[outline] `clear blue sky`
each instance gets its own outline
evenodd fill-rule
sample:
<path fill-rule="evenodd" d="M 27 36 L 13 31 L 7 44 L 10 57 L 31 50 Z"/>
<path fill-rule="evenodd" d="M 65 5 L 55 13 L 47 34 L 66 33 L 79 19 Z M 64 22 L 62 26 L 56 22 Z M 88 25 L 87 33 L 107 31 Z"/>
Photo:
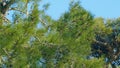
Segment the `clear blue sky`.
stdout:
<path fill-rule="evenodd" d="M 82 3 L 80 3 L 82 6 L 83 7 L 87 10 L 91 12 L 95 17 L 99 17 L 110 18 L 115 18 L 120 17 L 120 0 L 81 0 L 80 2 Z M 50 3 L 50 6 L 47 12 L 48 15 L 52 16 L 53 19 L 58 19 L 62 13 L 63 14 L 66 10 L 67 11 L 69 7 L 69 4 L 70 0 L 43 0 L 43 3 Z"/>

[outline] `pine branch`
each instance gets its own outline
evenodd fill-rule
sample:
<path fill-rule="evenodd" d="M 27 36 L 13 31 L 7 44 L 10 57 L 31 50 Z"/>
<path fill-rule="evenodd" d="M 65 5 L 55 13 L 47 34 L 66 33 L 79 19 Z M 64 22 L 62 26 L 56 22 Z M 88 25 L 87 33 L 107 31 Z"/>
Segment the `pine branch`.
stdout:
<path fill-rule="evenodd" d="M 99 41 L 98 41 L 95 39 L 93 39 L 94 42 L 104 45 L 108 45 L 109 44 Z"/>
<path fill-rule="evenodd" d="M 60 46 L 60 44 L 58 44 L 50 43 L 46 41 L 42 41 L 37 37 L 35 35 L 35 37 L 39 42 L 41 44 L 45 46 L 52 47 L 57 45 Z"/>
<path fill-rule="evenodd" d="M 24 12 L 16 8 L 11 8 L 8 10 L 13 10 L 18 11 L 28 16 L 28 13 L 26 12 Z M 47 25 L 39 16 L 39 20 L 43 25 L 45 27 L 48 29 L 50 27 L 48 26 Z"/>
<path fill-rule="evenodd" d="M 42 24 L 47 30 L 49 29 L 51 25 L 47 25 L 39 16 L 39 20 Z"/>
<path fill-rule="evenodd" d="M 3 19 L 5 22 L 9 23 L 11 21 L 9 20 L 2 14 L 0 14 L 0 15 Z"/>
<path fill-rule="evenodd" d="M 30 1 L 26 0 L 26 2 L 25 7 L 28 8 L 28 2 Z M 29 15 L 27 8 L 26 10 L 26 14 L 28 17 L 28 13 Z"/>
<path fill-rule="evenodd" d="M 48 25 L 39 17 L 40 22 L 46 27 Z"/>
<path fill-rule="evenodd" d="M 8 52 L 7 52 L 5 48 L 2 48 L 2 49 L 9 58 L 11 57 Z"/>
<path fill-rule="evenodd" d="M 24 13 L 23 11 L 16 8 L 10 8 L 9 10 L 19 11 L 20 12 L 27 15 L 25 11 Z"/>

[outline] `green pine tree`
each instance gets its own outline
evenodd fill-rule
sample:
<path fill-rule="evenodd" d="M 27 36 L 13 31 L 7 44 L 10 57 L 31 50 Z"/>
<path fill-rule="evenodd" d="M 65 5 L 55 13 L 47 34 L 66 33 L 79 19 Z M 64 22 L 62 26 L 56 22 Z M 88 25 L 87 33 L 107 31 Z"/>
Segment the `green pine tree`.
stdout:
<path fill-rule="evenodd" d="M 90 46 L 93 41 L 95 37 L 94 31 L 94 27 L 95 23 L 94 22 L 94 18 L 90 12 L 89 12 L 79 5 L 79 2 L 74 2 L 70 3 L 69 11 L 64 13 L 59 19 L 55 21 L 56 20 L 50 19 L 52 18 L 45 13 L 45 12 L 49 6 L 49 4 L 45 4 L 43 7 L 43 11 L 39 9 L 39 4 L 41 0 L 10 0 L 8 1 L 7 1 L 5 6 L 0 5 L 0 67 L 2 68 L 6 67 L 7 68 L 103 68 L 104 63 L 102 58 L 98 59 L 92 58 L 94 59 L 88 59 L 87 57 L 91 52 L 91 46 Z M 8 13 L 13 15 L 11 16 L 12 20 L 7 18 Z M 0 4 L 3 4 L 2 0 L 1 2 L 0 0 Z M 8 12 L 12 10 L 12 13 Z"/>

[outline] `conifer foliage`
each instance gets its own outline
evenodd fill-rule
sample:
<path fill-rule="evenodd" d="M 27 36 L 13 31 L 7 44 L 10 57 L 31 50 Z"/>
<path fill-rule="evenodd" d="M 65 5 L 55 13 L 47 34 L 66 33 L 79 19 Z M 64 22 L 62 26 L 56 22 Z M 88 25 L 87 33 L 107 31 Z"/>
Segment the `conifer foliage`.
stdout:
<path fill-rule="evenodd" d="M 107 20 L 105 24 L 103 18 L 94 18 L 94 17 L 90 12 L 86 10 L 82 7 L 81 6 L 79 2 L 71 2 L 69 6 L 69 10 L 61 15 L 59 19 L 58 20 L 54 20 L 44 12 L 48 10 L 49 4 L 44 4 L 41 10 L 41 0 L 0 0 L 0 68 L 102 68 L 106 67 L 107 68 L 109 64 L 114 68 L 118 65 L 119 61 L 119 40 L 120 42 L 119 35 L 119 28 L 118 28 L 120 20 L 119 19 L 115 20 Z M 104 61 L 107 57 L 107 61 L 104 62 Z M 115 23 L 110 23 L 113 22 Z"/>
<path fill-rule="evenodd" d="M 96 30 L 95 34 L 96 32 L 96 37 L 94 41 L 91 46 L 92 50 L 91 48 L 92 52 L 92 55 L 95 57 L 101 58 L 99 57 L 104 56 L 105 59 L 107 59 L 106 61 L 106 65 L 110 65 L 109 64 L 113 67 L 111 68 L 116 68 L 116 66 L 120 65 L 119 58 L 120 60 L 120 45 L 119 47 L 120 42 L 119 37 L 120 39 L 120 30 L 119 26 L 120 18 L 118 18 L 115 20 L 107 20 L 105 25 L 104 22 L 102 18 L 97 18 L 99 19 L 95 19 L 97 26 L 99 22 L 99 26 L 95 27 L 96 28 L 95 32 Z M 103 25 L 100 25 L 101 24 Z"/>

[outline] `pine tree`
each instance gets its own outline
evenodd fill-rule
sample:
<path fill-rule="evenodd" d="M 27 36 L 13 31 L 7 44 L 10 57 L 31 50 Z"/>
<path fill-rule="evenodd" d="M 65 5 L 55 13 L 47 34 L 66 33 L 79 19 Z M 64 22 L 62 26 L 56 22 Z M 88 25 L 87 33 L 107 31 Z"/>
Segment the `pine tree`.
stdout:
<path fill-rule="evenodd" d="M 39 0 L 34 1 L 30 0 L 19 0 L 21 1 L 15 0 L 17 1 L 13 0 L 9 0 L 11 1 L 6 1 L 6 5 L 4 6 L 0 5 L 1 16 L 0 21 L 1 25 L 0 26 L 1 30 L 0 28 L 0 67 L 5 68 L 3 67 L 12 68 L 30 68 L 28 67 L 36 68 L 37 64 L 36 63 L 38 60 L 40 56 L 39 51 L 36 46 L 31 46 L 31 40 L 33 40 L 32 36 L 34 36 L 37 28 L 37 24 L 39 23 L 39 18 L 40 12 L 38 8 L 38 4 L 37 3 Z M 14 10 L 10 13 L 14 13 L 13 14 L 11 18 L 14 20 L 10 21 L 12 20 L 6 18 L 7 13 L 7 12 L 12 11 L 10 10 Z M 26 9 L 31 8 L 28 10 Z M 3 4 L 3 2 L 0 3 Z M 26 6 L 29 5 L 31 6 Z M 24 8 L 22 7 L 25 6 Z M 6 14 L 6 15 L 5 15 L 3 14 Z M 9 21 L 6 21 L 7 20 Z"/>
<path fill-rule="evenodd" d="M 6 4 L 4 4 L 2 0 L 0 3 L 0 67 L 3 68 L 52 68 L 98 68 L 102 68 L 104 62 L 101 61 L 104 59 L 89 59 L 89 61 L 87 57 L 90 53 L 90 45 L 92 42 L 94 38 L 94 34 L 93 29 L 94 23 L 92 14 L 79 5 L 79 2 L 72 2 L 70 5 L 69 11 L 64 13 L 59 19 L 60 20 L 54 20 L 44 12 L 48 8 L 49 4 L 44 5 L 44 9 L 42 10 L 39 9 L 39 4 L 41 0 L 10 0 L 6 0 Z M 9 15 L 10 13 L 11 19 L 10 19 L 5 16 Z M 42 26 L 38 28 L 38 25 Z"/>
<path fill-rule="evenodd" d="M 119 47 L 119 43 L 120 45 L 119 40 L 120 42 L 119 37 L 120 33 L 119 26 L 120 19 L 118 18 L 114 20 L 110 19 L 105 22 L 104 21 L 102 18 L 97 18 L 99 19 L 95 19 L 96 24 L 95 27 L 96 38 L 91 46 L 92 54 L 94 57 L 98 57 L 99 58 L 103 56 L 105 57 L 103 58 L 108 59 L 104 62 L 106 62 L 106 66 L 110 65 L 109 64 L 113 67 L 111 68 L 116 68 L 119 64 L 119 57 L 120 53 L 118 52 L 120 52 Z"/>
<path fill-rule="evenodd" d="M 48 20 L 45 21 L 49 22 L 47 28 L 47 32 L 45 31 L 46 29 L 46 28 L 42 28 L 45 30 L 39 30 L 37 34 L 36 39 L 34 42 L 34 44 L 40 45 L 41 57 L 42 55 L 40 62 L 41 63 L 43 68 L 50 68 L 48 67 L 55 68 L 97 68 L 102 68 L 104 63 L 103 60 L 104 59 L 94 59 L 88 60 L 87 57 L 89 55 L 90 51 L 90 45 L 92 41 L 93 38 L 94 40 L 93 24 L 94 26 L 93 16 L 87 11 L 79 5 L 79 2 L 74 2 L 70 4 L 70 7 L 69 11 L 64 13 L 59 19 L 60 20 L 54 21 L 47 21 L 51 18 L 48 17 Z M 45 32 L 45 36 L 44 35 L 44 34 L 40 32 Z M 91 65 L 90 63 L 91 61 Z"/>

